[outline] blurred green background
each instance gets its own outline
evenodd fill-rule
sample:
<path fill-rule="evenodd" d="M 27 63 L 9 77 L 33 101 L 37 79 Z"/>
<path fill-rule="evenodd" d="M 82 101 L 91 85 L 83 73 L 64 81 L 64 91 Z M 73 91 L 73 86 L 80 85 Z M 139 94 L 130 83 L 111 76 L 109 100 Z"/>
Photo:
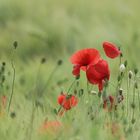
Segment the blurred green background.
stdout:
<path fill-rule="evenodd" d="M 101 51 L 101 55 L 108 60 L 111 68 L 111 82 L 116 85 L 117 81 L 117 76 L 119 68 L 119 59 L 113 60 L 106 58 L 102 48 L 102 42 L 106 40 L 118 44 L 124 53 L 124 57 L 123 61 L 127 59 L 132 68 L 127 68 L 132 70 L 136 67 L 140 66 L 139 60 L 140 58 L 139 51 L 140 53 L 140 15 L 139 17 L 140 9 L 140 0 L 60 0 L 0 0 L 0 62 L 6 61 L 6 81 L 4 87 L 0 92 L 10 98 L 13 75 L 13 70 L 11 67 L 11 57 L 10 55 L 13 48 L 13 42 L 18 41 L 19 46 L 14 55 L 14 59 L 16 70 L 15 88 L 11 108 L 11 112 L 15 112 L 16 114 L 15 120 L 11 118 L 7 115 L 0 123 L 0 137 L 3 140 L 13 140 L 17 139 L 24 140 L 28 137 L 27 131 L 30 131 L 30 124 L 32 113 L 32 96 L 42 90 L 47 80 L 56 66 L 58 59 L 63 59 L 63 64 L 55 73 L 45 91 L 44 97 L 37 101 L 43 106 L 36 111 L 33 132 L 33 140 L 46 140 L 46 137 L 42 138 L 36 137 L 38 128 L 42 124 L 47 114 L 50 120 L 55 118 L 54 112 L 54 108 L 58 109 L 57 98 L 61 91 L 66 92 L 74 78 L 71 73 L 72 69 L 72 66 L 68 60 L 72 53 L 79 49 L 83 48 L 94 47 Z M 94 138 L 99 140 L 108 139 L 104 136 L 108 135 L 101 125 L 97 124 L 104 122 L 102 115 L 95 121 L 91 123 L 86 117 L 87 110 L 90 103 L 98 109 L 98 98 L 89 98 L 88 94 L 84 94 L 86 96 L 79 101 L 79 105 L 76 109 L 69 112 L 65 119 L 68 124 L 70 129 L 67 130 L 67 126 L 59 140 L 85 140 L 85 139 L 89 140 Z M 128 140 L 136 139 L 139 135 L 139 128 L 138 129 L 128 135 L 129 139 Z M 83 89 L 86 89 L 85 73 L 82 73 L 80 85 Z M 47 65 L 42 65 L 40 68 L 40 61 L 42 57 L 49 59 Z M 113 94 L 116 93 L 111 85 L 109 90 L 109 94 Z M 73 115 L 76 119 L 73 123 Z M 134 93 L 131 89 L 129 93 Z M 124 85 L 127 83 L 124 80 Z M 78 136 L 81 138 L 74 138 Z M 138 127 L 139 127 L 139 123 L 137 123 Z M 119 139 L 113 138 L 113 139 L 117 140 Z"/>
<path fill-rule="evenodd" d="M 114 42 L 120 45 L 127 56 L 133 62 L 138 59 L 139 55 L 140 45 L 139 47 L 140 37 L 140 30 L 139 26 L 140 24 L 139 11 L 140 13 L 139 4 L 140 4 L 139 0 L 101 0 L 103 1 L 95 0 L 0 0 L 0 55 L 2 56 L 8 53 L 9 49 L 12 45 L 13 41 L 17 40 L 20 48 L 18 54 L 21 59 L 31 58 L 44 55 L 49 57 L 58 58 L 66 56 L 72 53 L 79 48 L 94 47 L 100 50 L 102 49 L 102 42 L 106 40 Z"/>

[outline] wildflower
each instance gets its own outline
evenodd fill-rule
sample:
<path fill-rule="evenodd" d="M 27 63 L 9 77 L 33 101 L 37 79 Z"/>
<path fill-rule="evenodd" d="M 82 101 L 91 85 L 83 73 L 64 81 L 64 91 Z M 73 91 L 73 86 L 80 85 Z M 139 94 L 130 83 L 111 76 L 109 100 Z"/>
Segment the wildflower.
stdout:
<path fill-rule="evenodd" d="M 119 70 L 120 68 L 120 72 L 124 72 L 126 67 L 125 66 L 124 64 L 121 64 Z"/>
<path fill-rule="evenodd" d="M 80 69 L 83 69 L 81 70 L 86 71 L 89 65 L 93 65 L 97 63 L 100 59 L 100 56 L 99 51 L 93 48 L 89 48 L 85 49 L 78 51 L 71 56 L 70 60 L 73 65 L 74 63 L 73 72 L 72 71 L 73 75 L 78 76 L 76 75 L 80 75 Z"/>
<path fill-rule="evenodd" d="M 109 80 L 110 76 L 110 72 L 109 67 L 107 61 L 103 60 L 100 60 L 97 64 L 89 66 L 89 68 L 88 68 L 86 73 L 88 81 L 92 84 L 97 84 L 100 92 L 101 91 L 102 91 L 104 84 L 106 80 Z"/>
<path fill-rule="evenodd" d="M 73 95 L 68 95 L 62 94 L 58 96 L 58 103 L 66 110 L 70 110 L 71 108 L 76 106 L 78 102 L 78 101 L 77 97 Z"/>
<path fill-rule="evenodd" d="M 120 54 L 121 56 L 121 52 L 117 47 L 117 46 L 109 42 L 103 42 L 103 46 L 105 53 L 108 57 L 113 59 L 119 56 Z"/>

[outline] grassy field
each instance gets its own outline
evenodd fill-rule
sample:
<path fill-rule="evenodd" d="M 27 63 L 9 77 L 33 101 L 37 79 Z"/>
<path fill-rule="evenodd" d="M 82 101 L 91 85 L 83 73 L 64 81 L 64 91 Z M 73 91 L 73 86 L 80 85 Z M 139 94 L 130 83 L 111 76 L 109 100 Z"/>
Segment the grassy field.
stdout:
<path fill-rule="evenodd" d="M 94 0 L 29 0 L 0 0 L 0 69 L 2 70 L 3 64 L 1 63 L 5 62 L 4 71 L 0 76 L 0 100 L 1 104 L 0 111 L 0 139 L 5 140 L 133 140 L 131 139 L 140 140 L 139 127 L 140 106 L 139 101 L 139 88 L 135 89 L 134 88 L 136 80 L 139 85 L 139 74 L 132 81 L 128 81 L 128 71 L 132 70 L 134 73 L 134 69 L 140 67 L 139 59 L 140 43 L 140 35 L 139 0 L 115 0 L 104 0 L 102 1 Z M 57 100 L 58 95 L 62 92 L 67 92 L 71 84 L 75 79 L 72 73 L 72 66 L 69 59 L 71 55 L 77 50 L 84 48 L 97 48 L 101 53 L 102 57 L 109 62 L 111 71 L 111 77 L 110 82 L 116 87 L 119 70 L 119 58 L 113 61 L 105 56 L 102 47 L 102 42 L 106 40 L 115 43 L 120 47 L 123 53 L 123 57 L 122 64 L 127 59 L 128 66 L 125 72 L 125 76 L 122 85 L 124 92 L 124 102 L 120 104 L 117 114 L 104 111 L 100 106 L 101 99 L 96 95 L 91 95 L 87 93 L 87 82 L 84 72 L 81 73 L 81 77 L 79 81 L 79 86 L 77 90 L 84 89 L 83 97 L 78 94 L 79 100 L 78 104 L 76 107 L 65 113 L 63 117 L 56 115 L 56 111 L 59 107 Z M 46 132 L 47 131 L 41 128 L 45 120 L 52 121 L 58 121 L 62 123 L 62 125 Z M 109 86 L 108 93 L 115 95 L 116 90 L 113 86 Z M 127 104 L 128 92 L 129 94 L 129 114 L 127 114 Z M 132 106 L 134 92 L 136 92 L 135 99 L 136 99 L 134 107 Z M 13 45 L 14 41 L 18 41 L 18 46 L 15 50 Z M 6 96 L 6 105 L 3 107 L 3 97 Z M 75 91 L 75 84 L 70 91 L 71 95 Z M 133 109 L 135 109 L 135 120 L 132 120 Z M 98 91 L 98 90 L 95 86 L 89 85 L 93 90 Z M 41 62 L 44 57 L 47 61 L 42 64 Z M 58 65 L 59 60 L 63 61 L 62 65 Z M 13 94 L 10 106 L 9 105 L 11 94 Z M 14 73 L 15 69 L 15 79 L 13 84 Z M 128 88 L 127 86 L 128 82 L 130 82 Z M 14 67 L 13 70 L 12 63 Z M 42 89 L 44 89 L 42 94 Z"/>

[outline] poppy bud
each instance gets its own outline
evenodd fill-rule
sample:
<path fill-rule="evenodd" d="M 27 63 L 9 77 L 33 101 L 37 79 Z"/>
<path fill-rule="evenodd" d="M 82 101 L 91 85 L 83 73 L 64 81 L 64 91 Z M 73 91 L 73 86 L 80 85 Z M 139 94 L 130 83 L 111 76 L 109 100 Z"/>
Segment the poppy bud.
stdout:
<path fill-rule="evenodd" d="M 120 79 L 121 81 L 121 76 L 119 75 L 117 79 L 119 83 Z"/>
<path fill-rule="evenodd" d="M 122 64 L 120 66 L 120 72 L 124 72 L 126 67 L 124 66 L 126 65 Z"/>
<path fill-rule="evenodd" d="M 62 60 L 58 60 L 57 64 L 60 65 L 62 65 L 63 61 Z"/>
<path fill-rule="evenodd" d="M 132 78 L 133 74 L 134 73 L 130 70 L 128 74 L 130 80 Z"/>
<path fill-rule="evenodd" d="M 133 103 L 132 102 L 131 106 L 134 110 L 135 107 L 135 104 Z"/>
<path fill-rule="evenodd" d="M 46 58 L 42 58 L 41 60 L 41 64 L 44 64 L 46 62 Z"/>
<path fill-rule="evenodd" d="M 132 124 L 134 124 L 136 120 L 133 118 L 131 121 Z"/>
<path fill-rule="evenodd" d="M 16 113 L 15 112 L 11 112 L 10 116 L 11 118 L 15 118 L 16 117 Z"/>
<path fill-rule="evenodd" d="M 135 76 L 138 72 L 138 69 L 136 67 L 134 70 Z"/>
<path fill-rule="evenodd" d="M 2 62 L 2 65 L 5 66 L 7 64 L 4 62 Z"/>
<path fill-rule="evenodd" d="M 53 111 L 57 116 L 58 112 L 57 109 L 54 109 Z"/>
<path fill-rule="evenodd" d="M 127 63 L 127 59 L 124 63 L 125 67 L 127 67 L 128 61 Z"/>
<path fill-rule="evenodd" d="M 14 48 L 16 49 L 18 46 L 18 42 L 16 40 L 13 44 Z"/>
<path fill-rule="evenodd" d="M 123 55 L 124 54 L 120 53 L 120 57 L 123 57 Z"/>

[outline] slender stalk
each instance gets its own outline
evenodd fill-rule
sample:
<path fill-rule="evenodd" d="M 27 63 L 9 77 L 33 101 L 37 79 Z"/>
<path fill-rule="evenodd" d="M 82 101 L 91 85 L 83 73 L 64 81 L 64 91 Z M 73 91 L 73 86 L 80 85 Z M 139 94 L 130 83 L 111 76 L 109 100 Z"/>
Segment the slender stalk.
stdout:
<path fill-rule="evenodd" d="M 139 108 L 139 113 L 140 111 L 140 91 L 138 89 L 138 96 Z"/>
<path fill-rule="evenodd" d="M 126 114 L 128 118 L 129 112 L 129 92 L 130 88 L 129 90 L 130 84 L 129 85 L 130 81 L 129 83 L 130 79 L 128 77 L 127 79 L 127 102 L 126 100 L 127 104 L 126 102 L 127 113 Z"/>
<path fill-rule="evenodd" d="M 12 100 L 14 92 L 14 88 L 15 80 L 15 72 L 16 74 L 15 67 L 13 61 L 10 63 L 12 64 L 13 74 L 13 78 L 12 85 L 12 89 L 9 102 L 8 109 L 8 113 L 9 113 Z"/>
<path fill-rule="evenodd" d="M 45 91 L 48 86 L 48 85 L 52 78 L 57 69 L 58 65 L 56 65 L 56 66 L 51 73 L 49 77 L 44 86 L 40 92 L 41 93 L 39 93 L 42 97 L 44 92 Z"/>

